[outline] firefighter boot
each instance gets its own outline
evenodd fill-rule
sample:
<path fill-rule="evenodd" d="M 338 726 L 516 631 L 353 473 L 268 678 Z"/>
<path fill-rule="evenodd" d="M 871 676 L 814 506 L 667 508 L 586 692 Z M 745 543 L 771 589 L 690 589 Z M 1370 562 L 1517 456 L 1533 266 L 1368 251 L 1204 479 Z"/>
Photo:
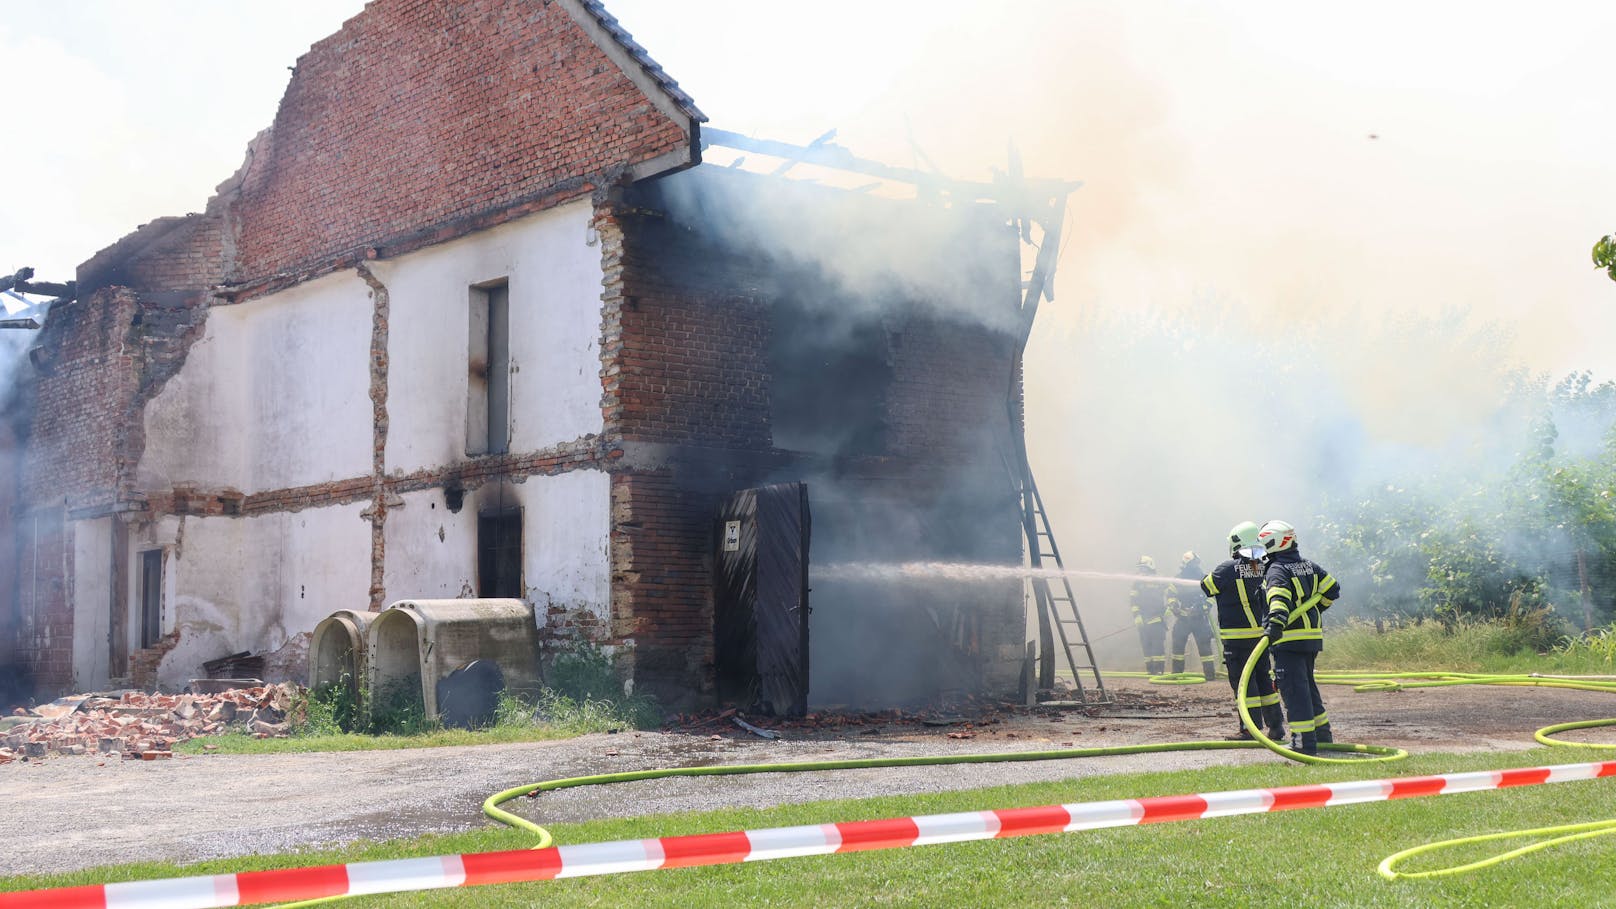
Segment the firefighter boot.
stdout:
<path fill-rule="evenodd" d="M 1290 749 L 1304 755 L 1315 756 L 1318 752 L 1316 736 L 1310 732 L 1301 734 L 1293 734 L 1290 743 Z"/>
<path fill-rule="evenodd" d="M 1264 720 L 1268 728 L 1268 737 L 1277 742 L 1285 742 L 1285 733 L 1282 708 L 1277 703 L 1263 708 Z"/>
<path fill-rule="evenodd" d="M 1216 677 L 1216 670 L 1212 659 L 1202 659 L 1203 674 L 1206 681 L 1215 681 Z"/>
<path fill-rule="evenodd" d="M 1172 659 L 1172 673 L 1176 675 L 1182 673 L 1184 670 L 1184 657 L 1179 656 Z"/>
<path fill-rule="evenodd" d="M 1154 676 L 1163 674 L 1164 662 L 1163 658 L 1152 658 L 1147 660 L 1147 665 L 1146 672 Z"/>
<path fill-rule="evenodd" d="M 1327 722 L 1317 727 L 1316 732 L 1316 736 L 1318 743 L 1325 744 L 1333 743 L 1333 734 L 1330 723 Z"/>

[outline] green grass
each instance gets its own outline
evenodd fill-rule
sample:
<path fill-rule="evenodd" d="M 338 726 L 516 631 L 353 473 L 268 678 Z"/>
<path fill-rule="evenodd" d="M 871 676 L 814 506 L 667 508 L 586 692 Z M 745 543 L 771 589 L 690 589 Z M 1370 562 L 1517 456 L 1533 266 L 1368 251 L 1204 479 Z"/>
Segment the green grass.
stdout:
<path fill-rule="evenodd" d="M 1524 645 L 1520 629 L 1505 622 L 1463 622 L 1451 629 L 1433 620 L 1418 625 L 1408 624 L 1377 633 L 1371 624 L 1356 622 L 1326 628 L 1325 648 L 1319 662 L 1320 670 L 1340 671 L 1357 669 L 1395 671 L 1447 670 L 1464 672 L 1573 674 L 1616 674 L 1616 630 L 1609 628 L 1566 640 L 1544 653 Z"/>
<path fill-rule="evenodd" d="M 1391 802 L 1015 839 L 541 883 L 370 897 L 345 903 L 355 907 L 521 906 L 690 907 L 737 905 L 786 907 L 867 906 L 978 907 L 982 906 L 1243 907 L 1259 905 L 1392 907 L 1607 906 L 1616 887 L 1612 840 L 1595 840 L 1556 849 L 1485 871 L 1432 881 L 1385 882 L 1374 873 L 1376 864 L 1389 853 L 1432 840 L 1524 827 L 1598 819 L 1610 809 L 1615 779 Z M 1395 764 L 1317 768 L 1281 763 L 1127 775 L 912 797 L 824 803 L 554 825 L 557 842 L 562 844 L 959 811 L 1581 761 L 1608 753 L 1543 749 L 1513 754 L 1423 755 Z M 186 865 L 130 865 L 59 876 L 0 878 L 0 888 L 17 889 L 526 847 L 531 838 L 499 827 L 465 834 L 356 845 L 346 849 Z"/>

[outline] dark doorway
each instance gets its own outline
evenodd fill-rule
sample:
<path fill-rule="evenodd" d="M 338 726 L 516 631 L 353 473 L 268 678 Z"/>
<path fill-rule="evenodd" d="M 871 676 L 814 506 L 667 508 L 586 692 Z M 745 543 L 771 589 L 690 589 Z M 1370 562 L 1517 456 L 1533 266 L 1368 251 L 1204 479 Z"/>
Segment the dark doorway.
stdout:
<path fill-rule="evenodd" d="M 520 509 L 478 514 L 478 596 L 482 598 L 521 598 L 524 593 L 522 579 L 522 513 Z"/>
<path fill-rule="evenodd" d="M 799 716 L 806 713 L 809 684 L 809 637 L 808 566 L 810 519 L 806 484 L 785 483 L 734 493 L 720 510 L 715 529 L 715 667 L 719 698 L 774 714 Z"/>
<path fill-rule="evenodd" d="M 161 637 L 161 621 L 163 550 L 145 550 L 140 556 L 140 648 L 154 647 Z"/>

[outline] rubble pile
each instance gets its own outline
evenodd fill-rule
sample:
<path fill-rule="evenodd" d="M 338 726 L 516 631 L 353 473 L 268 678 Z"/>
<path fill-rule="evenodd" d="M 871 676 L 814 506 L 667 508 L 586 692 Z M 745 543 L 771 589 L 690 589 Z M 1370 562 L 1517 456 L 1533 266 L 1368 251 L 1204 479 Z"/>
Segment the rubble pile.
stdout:
<path fill-rule="evenodd" d="M 69 696 L 28 710 L 19 708 L 0 725 L 0 764 L 55 755 L 96 754 L 146 760 L 172 757 L 171 745 L 198 737 L 241 731 L 259 738 L 282 737 L 290 734 L 287 716 L 298 690 L 296 685 L 285 683 L 258 687 L 229 689 L 215 693 L 170 695 L 133 691 Z"/>

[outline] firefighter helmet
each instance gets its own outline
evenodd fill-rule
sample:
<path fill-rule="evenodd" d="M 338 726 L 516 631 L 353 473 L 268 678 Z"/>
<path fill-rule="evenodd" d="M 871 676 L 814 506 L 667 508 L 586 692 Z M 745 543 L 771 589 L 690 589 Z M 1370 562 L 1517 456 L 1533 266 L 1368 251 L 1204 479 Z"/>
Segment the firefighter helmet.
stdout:
<path fill-rule="evenodd" d="M 1268 554 L 1289 550 L 1295 548 L 1296 542 L 1296 532 L 1294 527 L 1287 522 L 1279 520 L 1271 520 L 1264 524 L 1258 534 L 1258 540 Z"/>
<path fill-rule="evenodd" d="M 1185 551 L 1181 557 L 1181 567 L 1187 566 L 1199 560 L 1198 555 L 1193 551 Z"/>
<path fill-rule="evenodd" d="M 1148 555 L 1141 555 L 1136 564 L 1137 570 L 1141 573 L 1155 573 L 1156 568 L 1154 559 Z"/>
<path fill-rule="evenodd" d="M 1229 546 L 1231 556 L 1236 556 L 1243 549 L 1259 546 L 1258 538 L 1259 526 L 1255 522 L 1245 521 L 1233 527 L 1229 532 Z"/>

